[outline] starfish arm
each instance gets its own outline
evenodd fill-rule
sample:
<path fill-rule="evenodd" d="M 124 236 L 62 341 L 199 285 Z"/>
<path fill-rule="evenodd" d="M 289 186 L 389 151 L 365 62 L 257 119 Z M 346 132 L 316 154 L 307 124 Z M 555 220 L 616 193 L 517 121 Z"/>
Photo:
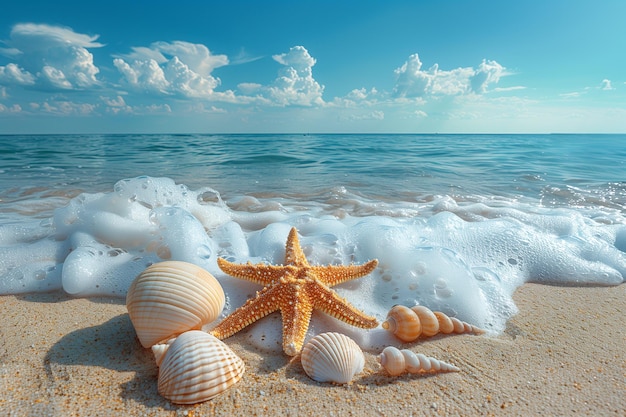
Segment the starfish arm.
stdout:
<path fill-rule="evenodd" d="M 285 261 L 285 265 L 304 266 L 309 266 L 308 262 L 300 245 L 297 230 L 294 226 L 290 231 L 287 241 L 286 246 Z"/>
<path fill-rule="evenodd" d="M 314 290 L 315 295 L 311 297 L 314 302 L 314 308 L 318 309 L 327 314 L 356 327 L 363 328 L 374 328 L 379 325 L 375 317 L 369 316 L 359 310 L 353 306 L 345 299 L 341 297 L 333 291 L 317 284 Z"/>
<path fill-rule="evenodd" d="M 280 308 L 278 304 L 274 302 L 280 291 L 278 286 L 267 287 L 257 293 L 256 297 L 247 301 L 246 303 L 237 309 L 216 326 L 210 333 L 219 339 L 224 339 L 229 337 L 256 321 L 276 311 Z"/>
<path fill-rule="evenodd" d="M 373 271 L 378 266 L 378 260 L 375 259 L 361 265 L 341 265 L 319 266 L 311 266 L 312 271 L 318 279 L 330 287 L 367 275 Z"/>
<path fill-rule="evenodd" d="M 291 287 L 285 298 L 281 302 L 281 306 L 283 342 L 283 350 L 288 356 L 293 356 L 299 353 L 302 349 L 309 325 L 313 309 L 313 307 L 306 293 L 300 288 L 295 288 Z"/>
<path fill-rule="evenodd" d="M 237 278 L 242 279 L 264 285 L 268 285 L 277 280 L 286 273 L 286 268 L 282 266 L 269 265 L 263 264 L 253 264 L 249 263 L 245 264 L 238 264 L 232 263 L 222 258 L 218 258 L 217 263 L 221 270 L 227 274 Z"/>

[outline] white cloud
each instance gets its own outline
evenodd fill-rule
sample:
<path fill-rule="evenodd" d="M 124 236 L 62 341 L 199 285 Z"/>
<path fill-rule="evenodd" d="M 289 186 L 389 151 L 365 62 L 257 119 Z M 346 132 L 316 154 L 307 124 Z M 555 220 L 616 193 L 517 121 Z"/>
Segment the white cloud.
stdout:
<path fill-rule="evenodd" d="M 23 110 L 19 104 L 14 104 L 10 106 L 6 106 L 0 103 L 0 113 L 19 113 Z"/>
<path fill-rule="evenodd" d="M 496 84 L 505 73 L 505 68 L 495 61 L 485 60 L 475 69 L 471 67 L 462 67 L 450 70 L 440 70 L 436 63 L 427 70 L 422 70 L 422 63 L 418 54 L 412 54 L 403 65 L 395 70 L 396 82 L 393 91 L 394 97 L 407 98 L 423 97 L 429 95 L 458 95 L 472 93 L 484 93 L 490 84 Z"/>
<path fill-rule="evenodd" d="M 43 24 L 25 23 L 23 24 L 17 24 L 12 28 L 10 45 L 23 52 L 26 51 L 45 48 L 46 49 L 69 45 L 87 48 L 95 48 L 105 46 L 97 41 L 99 35 L 91 36 L 74 32 L 71 28 Z"/>
<path fill-rule="evenodd" d="M 296 46 L 289 49 L 290 52 L 272 56 L 274 60 L 285 66 L 279 73 L 279 75 L 273 83 L 265 89 L 265 95 L 275 104 L 284 106 L 289 105 L 311 106 L 324 104 L 322 97 L 324 88 L 313 78 L 312 69 L 316 61 L 303 46 Z"/>
<path fill-rule="evenodd" d="M 581 96 L 581 93 L 579 92 L 568 92 L 570 93 L 565 93 L 559 94 L 559 98 L 560 97 L 567 99 L 573 98 L 577 98 Z"/>
<path fill-rule="evenodd" d="M 210 97 L 214 90 L 219 84 L 219 80 L 211 76 L 202 76 L 193 70 L 175 55 L 166 65 L 164 71 L 167 79 L 170 80 L 170 84 L 173 90 L 187 97 Z"/>
<path fill-rule="evenodd" d="M 339 119 L 345 121 L 355 121 L 378 120 L 384 120 L 385 116 L 384 111 L 376 110 L 371 112 L 365 113 L 355 113 L 343 114 L 339 116 Z"/>
<path fill-rule="evenodd" d="M 63 100 L 54 100 L 41 103 L 43 104 L 34 103 L 30 103 L 31 109 L 62 116 L 77 115 L 89 115 L 95 112 L 97 108 L 97 105 L 89 103 L 79 103 Z"/>
<path fill-rule="evenodd" d="M 202 102 L 194 102 L 196 103 L 191 103 L 186 107 L 185 111 L 188 113 L 214 114 L 228 114 L 227 110 L 212 105 L 208 107 Z"/>
<path fill-rule="evenodd" d="M 129 64 L 120 58 L 116 58 L 113 63 L 121 73 L 125 77 L 126 81 L 131 87 L 148 92 L 152 92 L 167 93 L 169 82 L 167 81 L 163 70 L 156 61 L 152 59 L 140 61 L 136 60 Z"/>
<path fill-rule="evenodd" d="M 240 91 L 244 94 L 255 94 L 261 91 L 263 87 L 261 84 L 255 83 L 239 83 L 237 87 L 239 91 Z"/>
<path fill-rule="evenodd" d="M 360 107 L 373 106 L 380 103 L 380 100 L 384 99 L 387 94 L 380 94 L 376 88 L 368 90 L 364 88 L 354 89 L 345 96 L 343 97 L 335 97 L 332 102 L 327 103 L 332 106 L 345 107 Z"/>
<path fill-rule="evenodd" d="M 228 58 L 224 55 L 213 55 L 206 46 L 181 41 L 169 42 L 154 42 L 148 47 L 133 47 L 131 54 L 121 55 L 114 59 L 114 64 L 123 76 L 127 85 L 135 89 L 150 93 L 179 95 L 190 98 L 201 98 L 224 99 L 223 95 L 214 93 L 214 89 L 220 84 L 220 80 L 210 75 L 214 69 L 228 64 Z"/>
<path fill-rule="evenodd" d="M 27 71 L 23 70 L 17 65 L 13 63 L 9 63 L 8 65 L 4 66 L 0 66 L 0 83 L 8 84 L 27 85 L 33 85 L 35 82 L 35 77 Z"/>
<path fill-rule="evenodd" d="M 483 60 L 470 79 L 470 85 L 473 92 L 480 93 L 485 92 L 489 84 L 497 84 L 504 73 L 505 68 L 494 60 Z"/>
<path fill-rule="evenodd" d="M 54 67 L 45 65 L 42 69 L 40 76 L 41 79 L 46 81 L 54 87 L 61 89 L 71 89 L 72 85 L 67 79 L 62 71 Z"/>
<path fill-rule="evenodd" d="M 228 65 L 229 61 L 227 55 L 213 55 L 205 45 L 191 43 L 183 41 L 165 42 L 160 41 L 152 43 L 149 47 L 132 47 L 132 53 L 115 56 L 127 61 L 144 61 L 153 60 L 159 64 L 165 64 L 175 57 L 186 65 L 193 71 L 203 76 L 208 76 L 216 68 L 223 66 Z"/>
<path fill-rule="evenodd" d="M 154 104 L 143 107 L 140 107 L 144 113 L 171 113 L 172 111 L 171 107 L 167 104 L 163 104 L 157 105 L 158 104 Z"/>
<path fill-rule="evenodd" d="M 521 90 L 525 90 L 527 88 L 524 86 L 513 86 L 509 87 L 497 87 L 492 89 L 492 91 L 497 92 L 505 92 Z"/>
<path fill-rule="evenodd" d="M 125 100 L 122 96 L 118 95 L 118 96 L 114 98 L 110 98 L 101 96 L 100 99 L 105 103 L 107 112 L 114 114 L 128 113 L 132 113 L 132 108 L 126 104 Z"/>
<path fill-rule="evenodd" d="M 93 64 L 93 56 L 86 48 L 96 48 L 104 46 L 96 41 L 98 37 L 77 33 L 69 28 L 40 24 L 27 23 L 15 25 L 12 29 L 9 40 L 4 42 L 9 48 L 2 48 L 2 53 L 13 58 L 18 62 L 0 68 L 0 81 L 7 84 L 28 85 L 40 85 L 47 88 L 60 89 L 82 89 L 100 84 L 96 77 L 100 70 Z"/>
<path fill-rule="evenodd" d="M 603 79 L 601 85 L 601 89 L 606 91 L 613 90 L 615 89 L 612 86 L 611 81 L 607 79 Z"/>
<path fill-rule="evenodd" d="M 394 71 L 396 75 L 396 84 L 394 88 L 394 95 L 401 97 L 420 97 L 426 94 L 432 81 L 433 76 L 432 74 L 437 70 L 436 66 L 431 69 L 430 74 L 421 70 L 422 64 L 419 58 L 418 54 L 412 54 L 402 66 Z"/>
<path fill-rule="evenodd" d="M 213 55 L 205 45 L 179 41 L 175 41 L 171 43 L 163 42 L 157 42 L 153 44 L 153 48 L 166 55 L 173 57 L 178 57 L 179 60 L 189 67 L 190 70 L 203 76 L 208 76 L 216 68 L 228 65 L 229 61 L 227 55 Z"/>

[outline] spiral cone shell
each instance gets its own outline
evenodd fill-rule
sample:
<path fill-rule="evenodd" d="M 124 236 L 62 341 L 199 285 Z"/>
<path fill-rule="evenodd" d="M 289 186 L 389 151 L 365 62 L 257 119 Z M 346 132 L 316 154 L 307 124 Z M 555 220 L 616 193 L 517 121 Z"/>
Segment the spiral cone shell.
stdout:
<path fill-rule="evenodd" d="M 320 334 L 311 339 L 304 347 L 301 354 L 301 363 L 307 375 L 314 380 L 320 382 L 332 382 L 342 384 L 348 383 L 352 380 L 354 376 L 362 371 L 364 366 L 365 360 L 362 350 L 352 339 L 345 335 L 333 332 L 329 332 Z"/>
<path fill-rule="evenodd" d="M 429 337 L 441 333 L 446 334 L 455 333 L 459 334 L 466 333 L 483 334 L 484 330 L 455 318 L 450 317 L 441 312 L 434 312 L 423 306 L 415 306 L 411 308 L 399 305 L 395 305 L 389 312 L 386 320 L 382 323 L 382 327 L 391 332 L 399 339 L 404 342 L 411 342 L 417 340 L 420 336 Z"/>
<path fill-rule="evenodd" d="M 460 369 L 455 366 L 437 359 L 413 352 L 407 349 L 400 350 L 392 346 L 385 348 L 379 356 L 378 359 L 381 364 L 390 375 L 397 376 L 407 372 L 412 374 L 423 373 L 458 372 Z"/>
<path fill-rule="evenodd" d="M 168 261 L 153 264 L 136 277 L 132 283 L 127 294 L 126 303 L 130 318 L 141 344 L 146 348 L 192 329 L 201 329 L 203 325 L 215 320 L 223 309 L 225 302 L 225 296 L 222 288 L 219 283 L 209 272 L 194 264 L 177 261 Z"/>
<path fill-rule="evenodd" d="M 386 319 L 382 324 L 383 328 L 392 332 L 396 337 L 405 342 L 415 340 L 422 333 L 422 327 L 418 316 L 408 307 L 400 305 L 395 305 L 389 312 Z"/>
<path fill-rule="evenodd" d="M 440 328 L 438 319 L 436 314 L 426 307 L 419 305 L 411 307 L 411 311 L 417 316 L 419 320 L 422 325 L 422 336 L 429 337 L 439 333 Z"/>
<path fill-rule="evenodd" d="M 232 386 L 241 379 L 245 370 L 244 362 L 224 343 L 210 334 L 202 331 L 192 330 L 182 334 L 175 339 L 166 351 L 159 368 L 158 383 L 158 391 L 161 395 L 174 403 L 181 404 L 192 404 L 210 400 Z"/>

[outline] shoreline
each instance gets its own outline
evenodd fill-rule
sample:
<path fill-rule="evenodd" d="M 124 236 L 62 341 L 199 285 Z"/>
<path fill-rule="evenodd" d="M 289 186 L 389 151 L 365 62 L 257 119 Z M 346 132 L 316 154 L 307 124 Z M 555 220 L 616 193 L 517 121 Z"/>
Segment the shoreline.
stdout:
<path fill-rule="evenodd" d="M 161 416 L 230 414 L 263 415 L 407 415 L 620 415 L 626 408 L 626 335 L 619 324 L 626 313 L 626 284 L 615 287 L 566 287 L 525 284 L 513 294 L 520 312 L 508 322 L 505 332 L 497 337 L 465 335 L 436 337 L 400 346 L 449 362 L 461 368 L 460 372 L 425 376 L 409 375 L 390 377 L 381 372 L 374 353 L 366 352 L 366 369 L 348 386 L 317 383 L 308 378 L 301 367 L 299 359 L 260 351 L 247 343 L 245 331 L 224 341 L 245 361 L 247 371 L 239 383 L 213 400 L 192 406 L 173 405 L 157 393 L 157 368 L 150 350 L 141 347 L 128 317 L 123 299 L 100 298 L 76 299 L 60 293 L 0 296 L 0 353 L 0 413 L 8 416 L 139 415 Z"/>

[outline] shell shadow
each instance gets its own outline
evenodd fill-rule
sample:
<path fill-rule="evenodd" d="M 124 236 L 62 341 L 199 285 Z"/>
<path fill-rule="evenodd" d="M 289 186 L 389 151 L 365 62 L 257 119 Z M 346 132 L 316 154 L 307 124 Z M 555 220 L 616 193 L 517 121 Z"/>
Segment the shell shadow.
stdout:
<path fill-rule="evenodd" d="M 143 348 L 137 338 L 128 314 L 121 314 L 101 324 L 77 330 L 65 335 L 49 349 L 44 360 L 44 367 L 49 381 L 54 381 L 56 377 L 62 376 L 68 372 L 66 367 L 80 365 L 94 367 L 100 367 L 121 372 L 134 372 L 135 376 L 132 380 L 120 385 L 122 398 L 132 400 L 143 404 L 148 407 L 161 407 L 167 409 L 171 408 L 168 401 L 160 396 L 157 391 L 157 379 L 158 371 L 151 350 Z"/>

